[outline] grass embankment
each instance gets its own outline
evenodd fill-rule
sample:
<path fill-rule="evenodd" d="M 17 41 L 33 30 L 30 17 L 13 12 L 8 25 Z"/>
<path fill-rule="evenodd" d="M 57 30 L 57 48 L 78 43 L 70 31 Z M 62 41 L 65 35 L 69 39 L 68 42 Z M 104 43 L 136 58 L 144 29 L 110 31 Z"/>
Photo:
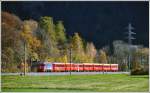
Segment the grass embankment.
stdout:
<path fill-rule="evenodd" d="M 2 76 L 2 91 L 13 92 L 11 91 L 27 92 L 25 91 L 34 92 L 46 92 L 50 91 L 61 92 L 72 92 L 76 91 L 83 92 L 89 91 L 90 92 L 105 92 L 103 91 L 110 92 L 118 92 L 116 91 L 125 92 L 147 92 L 149 88 L 148 79 L 149 79 L 148 75 L 140 76 L 132 76 L 121 74 L 123 75 L 113 75 L 107 74 L 105 75 L 84 75 L 60 76 L 24 76 L 26 77 L 20 76 Z"/>

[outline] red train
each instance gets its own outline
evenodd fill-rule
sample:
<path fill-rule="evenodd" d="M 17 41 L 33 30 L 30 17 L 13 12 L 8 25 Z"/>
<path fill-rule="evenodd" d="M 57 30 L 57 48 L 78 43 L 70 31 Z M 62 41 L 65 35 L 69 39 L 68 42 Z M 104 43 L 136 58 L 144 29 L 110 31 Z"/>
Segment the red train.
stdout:
<path fill-rule="evenodd" d="M 97 72 L 100 71 L 110 72 L 114 72 L 118 71 L 118 64 L 104 64 L 88 63 L 79 63 L 81 64 L 73 63 L 69 64 L 71 63 L 55 63 L 43 62 L 45 63 L 40 63 L 38 66 L 38 72 L 65 72 L 72 71 L 77 72 L 92 71 L 90 72 L 97 71 Z"/>

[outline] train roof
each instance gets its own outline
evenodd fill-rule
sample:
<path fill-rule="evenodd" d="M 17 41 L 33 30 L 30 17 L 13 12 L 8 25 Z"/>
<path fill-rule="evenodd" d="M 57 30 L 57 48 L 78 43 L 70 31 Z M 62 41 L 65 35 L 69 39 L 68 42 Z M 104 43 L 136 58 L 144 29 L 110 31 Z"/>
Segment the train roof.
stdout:
<path fill-rule="evenodd" d="M 119 65 L 117 64 L 110 64 L 113 65 Z"/>
<path fill-rule="evenodd" d="M 104 64 L 94 63 L 92 64 L 97 65 L 102 65 Z"/>
<path fill-rule="evenodd" d="M 88 65 L 119 65 L 117 64 L 108 64 L 96 63 L 66 63 L 54 62 L 46 62 L 48 61 L 43 62 L 39 61 L 41 62 L 37 62 L 37 64 L 74 64 L 83 65 L 81 64 Z"/>
<path fill-rule="evenodd" d="M 75 63 L 52 63 L 55 64 L 77 64 Z"/>
<path fill-rule="evenodd" d="M 93 63 L 82 63 L 88 65 L 93 65 Z"/>

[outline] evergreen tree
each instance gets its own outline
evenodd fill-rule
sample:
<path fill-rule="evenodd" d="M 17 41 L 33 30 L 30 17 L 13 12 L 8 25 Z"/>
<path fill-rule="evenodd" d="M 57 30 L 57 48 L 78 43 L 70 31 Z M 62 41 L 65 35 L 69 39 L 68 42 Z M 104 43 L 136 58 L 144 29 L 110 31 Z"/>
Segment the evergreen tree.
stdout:
<path fill-rule="evenodd" d="M 56 34 L 57 44 L 57 48 L 59 49 L 60 57 L 63 57 L 65 55 L 67 55 L 67 40 L 65 32 L 65 29 L 62 21 L 58 21 L 55 27 Z M 61 59 L 62 59 L 63 58 L 61 58 Z M 63 60 L 62 61 L 63 63 Z"/>
<path fill-rule="evenodd" d="M 41 50 L 41 56 L 44 56 L 42 57 L 44 61 L 45 60 L 49 57 L 51 56 L 55 56 L 58 55 L 59 51 L 57 48 L 57 43 L 55 29 L 55 25 L 53 23 L 53 19 L 50 17 L 44 16 L 46 17 L 41 17 L 40 22 L 40 29 L 39 31 L 41 32 L 38 32 L 38 36 L 40 39 L 42 43 L 43 47 Z"/>
<path fill-rule="evenodd" d="M 55 28 L 56 30 L 56 37 L 58 45 L 62 46 L 63 45 L 66 43 L 67 39 L 65 33 L 65 29 L 62 21 L 58 21 Z"/>

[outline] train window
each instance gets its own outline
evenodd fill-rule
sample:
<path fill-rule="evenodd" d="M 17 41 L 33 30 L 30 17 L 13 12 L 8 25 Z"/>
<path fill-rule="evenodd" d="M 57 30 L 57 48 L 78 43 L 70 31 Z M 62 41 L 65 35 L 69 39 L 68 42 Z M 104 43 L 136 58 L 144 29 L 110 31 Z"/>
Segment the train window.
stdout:
<path fill-rule="evenodd" d="M 115 68 L 116 67 L 118 66 L 111 66 Z"/>
<path fill-rule="evenodd" d="M 64 67 L 64 65 L 59 65 L 62 67 Z"/>
<path fill-rule="evenodd" d="M 54 65 L 57 67 L 59 67 L 59 65 Z"/>
<path fill-rule="evenodd" d="M 87 67 L 94 67 L 91 65 L 84 65 Z"/>
<path fill-rule="evenodd" d="M 47 64 L 44 66 L 48 69 L 52 69 L 52 64 Z"/>

